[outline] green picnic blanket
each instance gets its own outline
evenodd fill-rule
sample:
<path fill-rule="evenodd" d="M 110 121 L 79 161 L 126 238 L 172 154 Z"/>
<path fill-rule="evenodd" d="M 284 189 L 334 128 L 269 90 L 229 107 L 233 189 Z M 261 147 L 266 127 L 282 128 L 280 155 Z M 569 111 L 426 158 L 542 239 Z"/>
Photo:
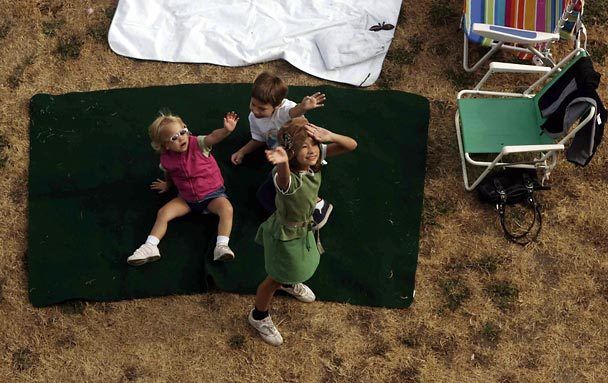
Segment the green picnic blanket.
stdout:
<path fill-rule="evenodd" d="M 251 84 L 200 84 L 101 91 L 60 95 L 37 94 L 32 98 L 30 106 L 29 228 L 28 245 L 29 296 L 33 306 L 45 306 L 72 299 L 84 299 L 104 301 L 188 293 L 200 293 L 213 289 L 252 294 L 265 275 L 262 247 L 253 242 L 257 227 L 267 217 L 256 198 L 256 191 L 271 169 L 260 152 L 249 155 L 239 167 L 230 164 L 230 155 L 250 138 L 247 116 Z M 369 306 L 408 307 L 413 298 L 422 204 L 429 108 L 426 98 L 404 92 L 292 86 L 288 97 L 297 101 L 318 90 L 327 94 L 326 106 L 308 113 L 311 122 L 357 139 L 359 146 L 354 152 L 330 158 L 324 169 L 320 195 L 334 205 L 334 212 L 320 235 L 326 252 L 315 275 L 308 283 L 320 299 Z M 241 117 L 235 132 L 212 150 L 225 179 L 227 191 L 234 207 L 234 224 L 230 245 L 237 255 L 232 263 L 217 263 L 210 260 L 216 237 L 217 217 L 210 215 L 189 215 L 172 221 L 160 246 L 162 258 L 157 262 L 138 267 L 128 266 L 125 259 L 145 240 L 153 224 L 157 210 L 172 197 L 159 195 L 149 189 L 150 182 L 161 176 L 158 156 L 150 146 L 146 128 L 160 111 L 167 108 L 182 117 L 194 135 L 206 134 L 220 127 L 225 113 L 234 109 Z"/>

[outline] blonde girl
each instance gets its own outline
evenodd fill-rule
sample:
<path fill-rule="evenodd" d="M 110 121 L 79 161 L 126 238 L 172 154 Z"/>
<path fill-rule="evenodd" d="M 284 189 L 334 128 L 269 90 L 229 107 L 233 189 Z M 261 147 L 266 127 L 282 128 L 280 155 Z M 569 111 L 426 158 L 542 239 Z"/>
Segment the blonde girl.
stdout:
<path fill-rule="evenodd" d="M 229 237 L 232 229 L 233 209 L 227 196 L 220 170 L 211 152 L 212 147 L 226 138 L 235 128 L 239 119 L 236 113 L 230 112 L 225 115 L 222 128 L 215 130 L 208 135 L 198 136 L 191 135 L 186 125 L 179 116 L 161 115 L 149 126 L 151 145 L 160 155 L 160 166 L 164 173 L 164 180 L 156 179 L 149 188 L 163 194 L 173 186 L 177 187 L 178 195 L 166 204 L 158 211 L 155 223 L 147 239 L 127 260 L 130 265 L 138 266 L 160 259 L 160 252 L 158 246 L 166 232 L 169 221 L 192 212 L 206 214 L 210 213 L 219 215 L 218 234 L 213 256 L 214 260 L 232 260 L 235 256 L 229 245 Z"/>

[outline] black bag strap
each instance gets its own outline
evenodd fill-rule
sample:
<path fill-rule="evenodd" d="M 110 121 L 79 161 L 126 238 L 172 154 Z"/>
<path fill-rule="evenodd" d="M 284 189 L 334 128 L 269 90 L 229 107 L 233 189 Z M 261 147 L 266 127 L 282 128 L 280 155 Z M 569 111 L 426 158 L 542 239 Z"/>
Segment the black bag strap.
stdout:
<path fill-rule="evenodd" d="M 524 184 L 526 187 L 528 195 L 527 194 L 526 202 L 532 207 L 534 214 L 532 222 L 522 234 L 515 234 L 510 232 L 507 227 L 505 221 L 506 199 L 506 194 L 500 183 L 495 180 L 494 184 L 501 197 L 501 201 L 496 206 L 499 213 L 501 226 L 506 238 L 510 241 L 518 244 L 523 245 L 535 240 L 538 236 L 542 227 L 542 217 L 539 204 L 536 201 L 534 197 L 534 184 L 532 179 L 525 172 L 523 175 Z M 538 222 L 537 228 L 532 232 L 534 225 Z"/>
<path fill-rule="evenodd" d="M 507 196 L 506 191 L 502 184 L 498 178 L 493 178 L 493 182 L 495 189 L 499 194 L 500 200 L 499 204 L 506 204 L 507 200 Z"/>

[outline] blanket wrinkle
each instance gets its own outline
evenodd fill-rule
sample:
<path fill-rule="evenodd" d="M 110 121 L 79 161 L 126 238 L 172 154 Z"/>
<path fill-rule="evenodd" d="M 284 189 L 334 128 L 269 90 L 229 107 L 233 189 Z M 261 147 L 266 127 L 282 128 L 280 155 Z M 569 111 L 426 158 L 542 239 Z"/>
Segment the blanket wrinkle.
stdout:
<path fill-rule="evenodd" d="M 183 0 L 119 0 L 118 4 L 108 35 L 108 41 L 114 53 L 133 58 L 170 62 L 205 63 L 228 66 L 241 66 L 282 59 L 303 71 L 318 77 L 357 86 L 368 86 L 373 84 L 379 76 L 383 62 L 394 34 L 394 30 L 379 32 L 384 40 L 369 39 L 364 35 L 357 35 L 355 31 L 362 31 L 383 21 L 396 25 L 402 0 L 312 0 L 304 2 L 273 0 L 258 2 L 247 0 L 208 0 L 201 3 Z M 335 28 L 352 29 L 352 45 L 338 46 L 338 38 L 343 37 L 335 34 Z M 332 53 L 333 57 L 322 56 L 319 44 Z M 321 33 L 329 34 L 326 42 L 319 42 Z"/>

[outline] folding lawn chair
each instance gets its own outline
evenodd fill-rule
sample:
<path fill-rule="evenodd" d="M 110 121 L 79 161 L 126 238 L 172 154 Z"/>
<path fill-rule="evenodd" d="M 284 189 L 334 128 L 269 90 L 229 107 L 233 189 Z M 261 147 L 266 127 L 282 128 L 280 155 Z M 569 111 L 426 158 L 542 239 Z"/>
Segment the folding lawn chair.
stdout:
<path fill-rule="evenodd" d="M 581 37 L 583 41 L 582 47 L 586 49 L 586 31 L 581 19 L 584 6 L 584 0 L 465 0 L 462 22 L 464 37 L 463 68 L 467 71 L 471 72 L 476 70 L 495 53 L 501 49 L 509 50 L 517 53 L 520 59 L 525 60 L 533 59 L 535 64 L 553 67 L 555 63 L 550 52 L 551 45 L 561 39 L 566 40 L 574 40 L 575 44 L 574 49 L 581 47 Z M 491 48 L 477 63 L 469 66 L 469 41 Z"/>
<path fill-rule="evenodd" d="M 462 90 L 458 95 L 458 109 L 455 117 L 455 121 L 465 189 L 469 191 L 474 189 L 492 170 L 504 167 L 535 169 L 542 171 L 544 183 L 557 162 L 557 152 L 563 151 L 567 142 L 583 127 L 590 128 L 582 131 L 579 140 L 574 139 L 570 145 L 567 154 L 569 159 L 575 142 L 579 143 L 582 136 L 592 130 L 594 136 L 597 124 L 603 124 L 598 127 L 600 136 L 595 145 L 599 144 L 606 114 L 601 102 L 587 104 L 585 99 L 582 105 L 577 105 L 577 114 L 565 116 L 558 123 L 561 129 L 566 124 L 563 138 L 554 140 L 540 127 L 550 119 L 554 120 L 557 104 L 561 103 L 570 107 L 569 100 L 564 101 L 564 96 L 555 96 L 556 91 L 575 95 L 576 82 L 569 77 L 579 75 L 580 65 L 573 67 L 581 58 L 589 56 L 586 51 L 580 48 L 570 54 L 522 93 L 511 93 L 479 90 Z M 470 185 L 467 165 L 482 167 L 481 173 Z M 595 147 L 591 138 L 592 147 L 583 150 L 592 152 L 587 161 L 593 154 Z M 602 118 L 597 117 L 597 109 L 602 110 Z M 503 65 L 511 65 L 516 68 L 523 65 L 499 63 Z M 537 94 L 531 93 L 536 89 L 544 84 Z M 595 79 L 599 84 L 599 75 L 595 71 Z M 576 124 L 577 118 L 579 123 L 567 132 L 567 128 Z M 548 99 L 551 103 L 550 107 L 546 106 Z M 565 78 L 559 82 L 560 76 Z"/>

